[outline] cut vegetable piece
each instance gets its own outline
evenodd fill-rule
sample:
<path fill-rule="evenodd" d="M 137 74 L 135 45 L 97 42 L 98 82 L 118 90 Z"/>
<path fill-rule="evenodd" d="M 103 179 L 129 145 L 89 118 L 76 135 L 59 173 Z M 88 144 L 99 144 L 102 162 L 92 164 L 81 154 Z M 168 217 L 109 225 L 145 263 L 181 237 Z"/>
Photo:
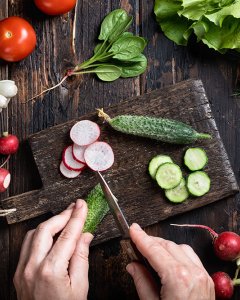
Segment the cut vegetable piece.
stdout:
<path fill-rule="evenodd" d="M 195 171 L 203 169 L 206 165 L 208 161 L 208 158 L 206 153 L 204 149 L 200 148 L 189 148 L 185 153 L 184 158 L 184 162 L 187 167 L 192 171 Z"/>
<path fill-rule="evenodd" d="M 105 216 L 109 210 L 109 207 L 107 201 L 101 188 L 100 184 L 99 184 L 94 187 L 94 188 L 89 194 L 86 199 L 88 210 L 87 218 L 84 227 L 83 232 L 87 232 L 94 233 L 97 227 Z"/>
<path fill-rule="evenodd" d="M 76 144 L 73 144 L 72 150 L 73 152 L 72 154 L 74 159 L 77 161 L 82 163 L 85 164 L 85 162 L 84 153 L 87 147 L 88 146 L 80 146 Z"/>
<path fill-rule="evenodd" d="M 158 169 L 156 175 L 156 179 L 159 186 L 164 189 L 171 189 L 179 185 L 182 178 L 182 172 L 179 166 L 173 163 L 163 163 Z"/>
<path fill-rule="evenodd" d="M 65 166 L 70 170 L 77 171 L 81 171 L 85 166 L 85 164 L 79 162 L 74 159 L 72 153 L 72 145 L 71 145 L 66 148 L 65 149 L 63 152 L 62 160 Z"/>
<path fill-rule="evenodd" d="M 81 174 L 81 171 L 76 171 L 68 169 L 63 162 L 63 160 L 60 165 L 60 171 L 63 176 L 70 179 L 75 178 Z"/>
<path fill-rule="evenodd" d="M 210 185 L 211 181 L 207 173 L 202 171 L 197 171 L 192 173 L 188 176 L 187 183 L 187 187 L 190 193 L 195 196 L 202 196 L 207 193 L 210 189 Z"/>
<path fill-rule="evenodd" d="M 80 146 L 84 146 L 89 145 L 96 141 L 99 138 L 100 134 L 100 130 L 99 126 L 95 123 L 89 120 L 83 120 L 78 122 L 72 127 L 72 128 L 70 132 L 70 136 L 73 142 L 78 145 Z"/>
<path fill-rule="evenodd" d="M 96 142 L 87 147 L 85 151 L 84 156 L 86 163 L 92 170 L 97 171 L 103 171 L 109 168 L 113 165 L 114 161 L 114 156 L 111 146 L 104 142 Z"/>
<path fill-rule="evenodd" d="M 159 167 L 161 165 L 168 162 L 172 163 L 173 162 L 171 158 L 169 156 L 165 155 L 158 155 L 154 157 L 153 157 L 150 162 L 149 164 L 149 168 L 148 168 L 150 176 L 155 180 L 156 178 L 156 174 L 157 170 Z"/>
<path fill-rule="evenodd" d="M 165 191 L 165 196 L 172 202 L 176 203 L 180 203 L 184 201 L 189 197 L 189 193 L 186 186 L 186 182 L 184 178 L 182 178 L 179 185 L 176 187 L 172 189 L 169 189 Z"/>

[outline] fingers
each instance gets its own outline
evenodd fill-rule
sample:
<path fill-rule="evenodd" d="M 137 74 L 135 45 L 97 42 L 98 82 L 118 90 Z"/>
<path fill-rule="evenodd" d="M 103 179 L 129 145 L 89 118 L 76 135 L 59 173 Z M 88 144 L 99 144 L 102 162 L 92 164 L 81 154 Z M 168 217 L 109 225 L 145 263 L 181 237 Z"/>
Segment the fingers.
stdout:
<path fill-rule="evenodd" d="M 160 298 L 156 284 L 153 279 L 149 273 L 145 268 L 143 265 L 136 263 L 130 263 L 126 268 L 128 272 L 132 277 L 134 281 L 140 300 L 146 300 L 144 299 L 153 300 L 159 300 Z"/>
<path fill-rule="evenodd" d="M 130 226 L 130 234 L 131 238 L 140 252 L 144 255 L 151 265 L 160 276 L 161 278 L 161 274 L 172 265 L 173 261 L 173 259 L 169 252 L 164 249 L 153 237 L 149 236 L 142 230 L 138 224 L 135 223 Z"/>
<path fill-rule="evenodd" d="M 33 266 L 38 266 L 43 260 L 47 255 L 52 247 L 53 243 L 53 237 L 65 227 L 70 219 L 72 212 L 73 208 L 75 204 L 73 203 L 65 210 L 61 213 L 40 224 L 35 231 L 33 238 L 30 256 L 29 257 L 29 263 Z"/>
<path fill-rule="evenodd" d="M 57 261 L 60 265 L 68 263 L 72 256 L 76 247 L 76 245 L 80 237 L 87 215 L 87 203 L 83 200 L 77 200 L 70 219 L 64 229 L 61 233 L 49 254 L 47 258 L 51 260 Z"/>
<path fill-rule="evenodd" d="M 190 258 L 192 262 L 196 264 L 198 266 L 202 268 L 204 268 L 204 267 L 200 259 L 193 249 L 188 245 L 183 244 L 178 246 L 181 247 L 182 251 Z"/>
<path fill-rule="evenodd" d="M 18 277 L 23 275 L 23 271 L 26 265 L 30 254 L 31 246 L 35 230 L 30 230 L 32 231 L 28 231 L 25 237 L 22 245 L 21 250 L 20 256 L 17 268 L 15 273 L 14 280 L 14 281 L 15 286 L 18 281 Z"/>
<path fill-rule="evenodd" d="M 88 278 L 89 262 L 88 264 L 89 248 L 90 244 L 94 236 L 90 233 L 83 233 L 78 241 L 74 252 L 72 257 L 70 261 L 69 270 L 69 277 L 70 275 L 71 282 L 73 289 L 76 288 L 83 290 L 88 290 Z"/>

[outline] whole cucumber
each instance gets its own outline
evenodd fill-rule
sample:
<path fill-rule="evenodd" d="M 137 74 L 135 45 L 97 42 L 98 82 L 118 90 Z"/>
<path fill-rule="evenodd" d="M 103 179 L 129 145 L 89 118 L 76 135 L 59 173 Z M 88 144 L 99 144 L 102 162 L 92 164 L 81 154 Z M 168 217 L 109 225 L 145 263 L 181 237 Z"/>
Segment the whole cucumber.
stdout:
<path fill-rule="evenodd" d="M 199 133 L 190 126 L 182 122 L 170 119 L 145 116 L 127 115 L 121 115 L 111 118 L 102 110 L 98 109 L 98 115 L 103 118 L 116 130 L 124 133 L 153 139 L 168 143 L 177 144 L 189 144 L 194 142 L 200 139 L 208 139 L 212 137 L 209 134 Z"/>
<path fill-rule="evenodd" d="M 108 204 L 101 187 L 98 183 L 90 192 L 86 199 L 88 210 L 87 218 L 84 227 L 83 232 L 87 232 L 94 233 L 97 227 L 105 216 L 109 210 L 109 208 Z"/>

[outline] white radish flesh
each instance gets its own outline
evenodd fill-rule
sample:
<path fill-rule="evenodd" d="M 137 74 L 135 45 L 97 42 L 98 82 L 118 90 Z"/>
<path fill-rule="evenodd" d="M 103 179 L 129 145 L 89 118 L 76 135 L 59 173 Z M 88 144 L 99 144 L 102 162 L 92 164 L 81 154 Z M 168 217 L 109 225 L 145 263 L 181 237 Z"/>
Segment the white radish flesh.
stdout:
<path fill-rule="evenodd" d="M 3 192 L 7 190 L 5 189 L 7 189 L 9 185 L 11 180 L 11 176 L 8 170 L 4 169 L 5 168 L 0 168 L 0 192 Z"/>
<path fill-rule="evenodd" d="M 73 178 L 75 178 L 81 174 L 81 171 L 79 171 L 69 170 L 62 161 L 60 165 L 60 171 L 63 176 L 70 179 Z"/>
<path fill-rule="evenodd" d="M 76 123 L 72 128 L 70 132 L 70 136 L 73 142 L 78 145 L 81 146 L 86 146 L 91 144 L 97 140 L 99 138 L 100 134 L 100 130 L 99 126 L 95 123 L 91 121 L 87 120 L 83 120 Z"/>
<path fill-rule="evenodd" d="M 112 166 L 114 162 L 114 154 L 111 147 L 106 143 L 104 142 L 96 142 L 87 147 L 85 151 L 84 156 L 86 163 L 92 170 L 97 171 L 102 171 L 106 170 Z"/>
<path fill-rule="evenodd" d="M 63 155 L 62 159 L 65 166 L 70 170 L 77 171 L 81 171 L 85 166 L 85 164 L 78 162 L 73 158 L 72 151 L 72 146 L 73 145 L 69 146 L 63 151 Z"/>
<path fill-rule="evenodd" d="M 73 151 L 72 155 L 73 153 L 73 158 L 77 161 L 85 164 L 85 162 L 84 153 L 87 147 L 88 146 L 80 146 L 76 144 L 73 144 Z"/>
<path fill-rule="evenodd" d="M 8 80 L 3 80 L 1 81 L 0 82 L 0 94 L 6 97 L 7 98 L 11 98 L 15 96 L 16 96 L 16 95 L 18 91 L 18 90 L 17 86 L 16 86 L 14 81 Z"/>

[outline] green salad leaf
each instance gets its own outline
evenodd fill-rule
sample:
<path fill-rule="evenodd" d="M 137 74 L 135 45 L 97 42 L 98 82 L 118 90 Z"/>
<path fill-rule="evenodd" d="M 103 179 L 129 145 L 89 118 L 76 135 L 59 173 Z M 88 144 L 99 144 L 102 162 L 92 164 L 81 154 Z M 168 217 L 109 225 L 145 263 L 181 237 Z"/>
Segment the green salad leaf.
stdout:
<path fill-rule="evenodd" d="M 155 0 L 155 5 L 154 10 L 157 21 L 166 36 L 179 45 L 187 45 L 189 38 L 193 33 L 197 38 L 197 42 L 201 41 L 209 47 L 224 54 L 227 50 L 232 49 L 239 51 L 240 47 L 240 0 Z"/>

